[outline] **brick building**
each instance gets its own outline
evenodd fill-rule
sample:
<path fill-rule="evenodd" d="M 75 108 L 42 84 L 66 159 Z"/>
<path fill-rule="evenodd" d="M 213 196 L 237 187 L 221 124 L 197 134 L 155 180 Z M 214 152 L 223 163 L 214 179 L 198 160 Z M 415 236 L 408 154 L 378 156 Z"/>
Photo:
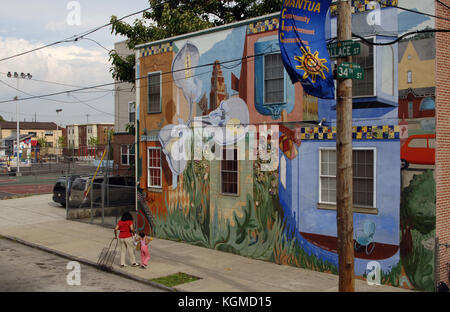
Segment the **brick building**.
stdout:
<path fill-rule="evenodd" d="M 448 58 L 450 47 L 450 38 L 448 33 L 436 33 L 436 133 L 437 141 L 436 164 L 436 236 L 439 240 L 440 245 L 438 253 L 437 281 L 444 281 L 448 286 L 449 282 L 450 250 L 448 249 L 450 242 L 450 160 L 448 156 L 450 149 L 450 139 L 449 135 L 450 129 L 450 63 Z M 446 7 L 436 2 L 436 16 L 448 17 L 449 11 Z M 450 21 L 436 18 L 436 29 L 450 29 Z M 441 0 L 445 5 L 450 6 L 450 0 Z"/>

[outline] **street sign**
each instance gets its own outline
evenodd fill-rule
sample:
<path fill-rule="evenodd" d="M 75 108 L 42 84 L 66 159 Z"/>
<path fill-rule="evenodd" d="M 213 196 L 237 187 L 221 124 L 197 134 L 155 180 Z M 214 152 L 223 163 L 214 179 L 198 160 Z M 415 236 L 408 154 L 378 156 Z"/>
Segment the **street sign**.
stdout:
<path fill-rule="evenodd" d="M 338 78 L 351 79 L 363 80 L 364 78 L 364 72 L 363 67 L 362 69 L 360 65 L 354 63 L 344 62 L 339 65 L 337 69 L 337 76 Z"/>
<path fill-rule="evenodd" d="M 327 48 L 329 53 L 330 58 L 338 58 L 350 56 L 355 55 L 359 55 L 361 52 L 360 43 L 356 42 L 354 42 L 351 40 L 345 40 L 347 41 L 342 41 L 334 43 L 327 44 Z"/>

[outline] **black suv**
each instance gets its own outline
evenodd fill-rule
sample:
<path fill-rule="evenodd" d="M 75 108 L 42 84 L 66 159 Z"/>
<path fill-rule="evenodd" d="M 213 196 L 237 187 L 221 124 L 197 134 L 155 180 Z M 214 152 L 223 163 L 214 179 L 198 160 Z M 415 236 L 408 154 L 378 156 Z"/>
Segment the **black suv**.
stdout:
<path fill-rule="evenodd" d="M 53 201 L 62 205 L 62 206 L 66 206 L 66 182 L 67 178 L 66 176 L 62 176 L 57 179 L 57 180 L 54 186 L 53 191 Z M 80 175 L 72 175 L 68 177 L 69 179 L 69 185 L 68 192 L 69 190 L 69 195 L 70 197 L 70 193 L 72 182 L 76 179 L 80 177 Z"/>

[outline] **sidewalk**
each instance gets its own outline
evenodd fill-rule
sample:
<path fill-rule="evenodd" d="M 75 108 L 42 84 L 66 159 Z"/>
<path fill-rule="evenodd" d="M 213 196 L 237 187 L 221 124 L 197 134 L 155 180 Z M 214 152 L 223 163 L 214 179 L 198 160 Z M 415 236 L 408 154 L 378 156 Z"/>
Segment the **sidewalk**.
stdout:
<path fill-rule="evenodd" d="M 210 292 L 331 292 L 338 291 L 338 276 L 248 258 L 228 253 L 182 243 L 154 238 L 150 246 L 151 257 L 148 270 L 134 267 L 119 268 L 119 255 L 115 259 L 114 272 L 140 280 L 147 280 L 180 272 L 196 276 L 202 279 L 174 287 L 177 291 Z M 65 221 L 65 209 L 52 202 L 52 196 L 47 194 L 8 200 L 0 200 L 0 236 L 11 238 L 17 241 L 51 251 L 73 259 L 93 264 L 97 262 L 100 251 L 109 243 L 113 236 L 113 230 L 105 227 L 74 221 Z M 356 291 L 398 292 L 409 291 L 401 288 L 382 286 L 369 286 L 365 281 L 355 280 Z M 138 251 L 135 256 L 140 259 Z"/>

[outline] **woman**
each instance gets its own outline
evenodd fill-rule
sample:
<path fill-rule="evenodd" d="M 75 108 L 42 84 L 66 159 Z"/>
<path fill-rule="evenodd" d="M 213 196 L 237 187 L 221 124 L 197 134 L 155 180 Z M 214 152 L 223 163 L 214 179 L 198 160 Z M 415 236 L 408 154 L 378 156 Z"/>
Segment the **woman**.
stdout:
<path fill-rule="evenodd" d="M 120 220 L 114 230 L 115 239 L 117 239 L 117 231 L 120 231 L 119 235 L 119 239 L 121 250 L 121 254 L 120 261 L 121 267 L 126 267 L 125 260 L 125 252 L 128 251 L 129 259 L 133 266 L 140 266 L 136 261 L 134 253 L 134 246 L 132 237 L 134 234 L 133 218 L 129 212 L 125 212 L 122 216 Z"/>

